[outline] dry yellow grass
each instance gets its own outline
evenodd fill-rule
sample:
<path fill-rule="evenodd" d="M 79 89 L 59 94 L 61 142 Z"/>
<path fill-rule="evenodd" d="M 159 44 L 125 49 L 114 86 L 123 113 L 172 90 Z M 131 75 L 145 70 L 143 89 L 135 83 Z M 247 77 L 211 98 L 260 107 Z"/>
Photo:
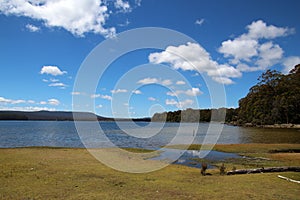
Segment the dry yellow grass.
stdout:
<path fill-rule="evenodd" d="M 300 185 L 276 178 L 278 174 L 296 179 L 300 179 L 299 173 L 278 173 L 230 176 L 219 176 L 217 170 L 209 170 L 214 175 L 204 177 L 200 175 L 199 169 L 176 165 L 171 165 L 161 170 L 144 174 L 133 174 L 120 172 L 109 168 L 102 164 L 88 153 L 86 149 L 38 148 L 22 148 L 18 149 L 0 149 L 0 199 L 286 199 L 295 199 L 299 198 Z"/>

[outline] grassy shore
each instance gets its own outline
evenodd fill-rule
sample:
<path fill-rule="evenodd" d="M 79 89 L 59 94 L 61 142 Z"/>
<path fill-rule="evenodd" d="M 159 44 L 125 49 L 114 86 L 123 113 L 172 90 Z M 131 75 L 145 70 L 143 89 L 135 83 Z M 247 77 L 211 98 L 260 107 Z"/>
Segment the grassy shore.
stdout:
<path fill-rule="evenodd" d="M 286 199 L 295 199 L 299 198 L 300 185 L 277 178 L 278 174 L 295 179 L 300 180 L 300 173 L 287 172 L 283 173 L 256 174 L 228 176 L 220 176 L 217 169 L 208 170 L 213 176 L 200 176 L 199 169 L 176 165 L 171 165 L 161 170 L 144 174 L 133 174 L 116 171 L 107 167 L 99 162 L 84 149 L 46 148 L 18 148 L 14 149 L 0 149 L 0 199 Z M 244 145 L 217 145 L 214 149 L 230 152 L 244 153 L 244 154 L 264 156 L 278 162 L 282 165 L 293 165 L 300 166 L 300 153 L 285 153 L 271 154 L 269 150 L 292 149 L 297 149 L 300 145 L 268 145 L 246 144 Z M 228 168 L 235 163 L 227 162 Z M 243 167 L 243 162 L 238 164 Z"/>

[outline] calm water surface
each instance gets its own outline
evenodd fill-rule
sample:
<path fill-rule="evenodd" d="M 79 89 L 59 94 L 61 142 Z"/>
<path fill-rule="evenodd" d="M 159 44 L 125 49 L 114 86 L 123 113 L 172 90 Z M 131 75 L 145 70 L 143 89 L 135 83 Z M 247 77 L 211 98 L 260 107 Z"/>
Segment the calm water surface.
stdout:
<path fill-rule="evenodd" d="M 0 121 L 0 147 L 3 148 L 38 146 L 69 147 L 84 147 L 77 132 L 74 122 L 64 121 Z M 100 122 L 99 124 L 103 131 L 103 144 L 108 140 L 120 147 L 146 148 L 151 149 L 155 149 L 168 144 L 175 136 L 177 132 L 179 123 L 168 123 L 164 124 L 158 123 L 153 123 L 149 124 L 144 122 L 138 122 L 134 124 L 126 122 L 119 122 L 122 126 L 122 131 L 119 127 L 115 122 Z M 274 129 L 244 128 L 224 125 L 222 132 L 216 143 L 223 144 L 246 143 L 300 143 L 300 131 L 292 129 Z M 194 130 L 194 125 L 188 123 L 183 125 L 182 130 L 188 134 L 194 132 L 195 139 L 193 143 L 202 143 L 208 129 L 209 123 L 200 123 L 198 130 Z M 102 133 L 94 124 L 99 122 L 79 122 L 82 131 L 89 132 L 96 135 Z M 97 145 L 94 147 L 101 147 L 102 143 L 91 138 L 86 138 L 86 141 Z M 164 127 L 158 133 L 145 138 L 143 134 L 157 131 L 160 126 Z M 135 132 L 133 136 L 123 131 L 124 126 L 128 132 Z M 138 137 L 139 132 L 144 138 Z M 136 126 L 143 127 L 136 130 Z"/>

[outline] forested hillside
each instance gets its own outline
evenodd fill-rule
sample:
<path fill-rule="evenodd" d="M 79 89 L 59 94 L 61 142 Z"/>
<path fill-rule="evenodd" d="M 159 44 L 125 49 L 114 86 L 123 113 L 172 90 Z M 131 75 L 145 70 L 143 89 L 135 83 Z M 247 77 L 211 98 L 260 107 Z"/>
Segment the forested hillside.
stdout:
<path fill-rule="evenodd" d="M 288 74 L 284 75 L 277 71 L 273 70 L 269 70 L 264 73 L 258 78 L 259 82 L 249 90 L 249 92 L 246 97 L 242 98 L 239 102 L 238 119 L 238 123 L 251 123 L 255 125 L 275 124 L 288 123 L 300 124 L 300 63 Z"/>
<path fill-rule="evenodd" d="M 261 75 L 258 79 L 259 82 L 249 90 L 247 96 L 239 100 L 239 108 L 235 109 L 226 109 L 226 115 L 225 122 L 232 122 L 235 124 L 241 124 L 250 123 L 253 125 L 266 125 L 291 123 L 296 124 L 300 124 L 300 64 L 291 70 L 289 74 L 285 75 L 275 70 L 268 70 Z M 218 121 L 222 119 L 222 115 L 225 111 L 224 107 L 219 109 L 189 109 L 182 111 L 179 110 L 171 112 L 157 113 L 152 117 L 152 121 L 183 122 L 201 122 Z M 211 118 L 212 113 L 215 113 L 214 118 Z"/>

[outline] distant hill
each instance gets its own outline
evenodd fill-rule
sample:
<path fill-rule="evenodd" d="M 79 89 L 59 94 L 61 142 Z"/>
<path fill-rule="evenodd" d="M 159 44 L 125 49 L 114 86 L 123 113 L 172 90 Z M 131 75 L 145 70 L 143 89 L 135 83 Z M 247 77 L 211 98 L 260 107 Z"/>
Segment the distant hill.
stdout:
<path fill-rule="evenodd" d="M 127 121 L 131 120 L 136 121 L 149 121 L 152 119 L 148 118 L 141 118 L 127 119 L 119 118 L 117 119 L 100 116 L 97 115 L 93 113 L 88 112 L 84 112 L 52 111 L 38 111 L 34 112 L 14 111 L 0 111 L 0 120 L 29 120 L 56 121 L 74 121 L 74 119 L 73 115 L 76 115 L 76 120 L 81 121 L 96 121 L 94 120 L 101 121 Z"/>
<path fill-rule="evenodd" d="M 76 118 L 77 120 L 88 121 L 95 120 L 104 121 L 113 120 L 113 119 L 95 115 L 94 113 L 84 112 L 74 112 L 54 111 L 39 111 L 33 112 L 13 111 L 0 111 L 0 120 L 39 120 L 60 121 L 74 121 L 73 114 L 76 114 Z"/>

